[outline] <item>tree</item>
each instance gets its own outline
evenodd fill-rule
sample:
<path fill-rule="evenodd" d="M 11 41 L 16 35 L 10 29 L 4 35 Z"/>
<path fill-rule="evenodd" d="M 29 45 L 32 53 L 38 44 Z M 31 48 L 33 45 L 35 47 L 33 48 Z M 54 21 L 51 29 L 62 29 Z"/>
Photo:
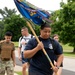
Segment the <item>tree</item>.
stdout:
<path fill-rule="evenodd" d="M 5 26 L 4 30 L 4 34 L 6 31 L 11 31 L 13 35 L 13 39 L 11 40 L 15 41 L 19 41 L 18 40 L 21 35 L 21 28 L 24 26 L 26 26 L 26 22 L 24 18 L 23 18 L 19 15 L 13 15 L 9 18 L 6 18 L 4 22 Z"/>
<path fill-rule="evenodd" d="M 5 27 L 4 28 L 4 33 L 7 31 L 9 31 L 13 33 L 13 39 L 11 40 L 15 41 L 19 41 L 18 40 L 21 35 L 21 28 L 25 26 L 28 27 L 29 32 L 30 33 L 32 33 L 30 29 L 27 25 L 26 20 L 24 18 L 19 15 L 13 15 L 9 18 L 6 18 L 4 22 Z M 34 30 L 37 35 L 39 35 L 39 32 L 40 26 L 35 25 L 34 28 L 35 26 Z"/>
<path fill-rule="evenodd" d="M 60 12 L 58 16 L 59 17 L 59 21 L 55 21 L 52 25 L 53 29 L 53 32 L 55 32 L 59 34 L 60 36 L 61 41 L 65 44 L 67 44 L 68 42 L 69 45 L 74 47 L 73 53 L 74 51 L 75 53 L 75 40 L 74 42 L 75 38 L 75 1 L 73 0 L 68 0 L 68 3 L 63 5 L 62 8 L 61 10 L 60 8 Z M 54 15 L 56 14 L 57 13 L 56 11 Z M 56 16 L 54 16 L 54 17 L 55 17 Z"/>
<path fill-rule="evenodd" d="M 10 18 L 9 17 L 17 12 L 15 9 L 11 9 L 13 10 L 7 8 L 6 6 L 4 9 L 0 9 L 0 13 L 2 17 L 2 19 L 6 18 Z"/>
<path fill-rule="evenodd" d="M 1 40 L 3 36 L 3 32 L 4 26 L 3 27 L 4 24 L 1 20 L 0 23 L 0 40 Z"/>
<path fill-rule="evenodd" d="M 4 31 L 4 22 L 6 18 L 11 18 L 9 17 L 15 14 L 16 14 L 16 10 L 14 9 L 8 9 L 6 6 L 4 9 L 0 9 L 0 14 L 2 17 L 0 19 L 0 39 L 3 39 Z"/>
<path fill-rule="evenodd" d="M 34 30 L 37 36 L 41 35 L 40 34 L 40 26 L 36 25 L 35 26 Z"/>

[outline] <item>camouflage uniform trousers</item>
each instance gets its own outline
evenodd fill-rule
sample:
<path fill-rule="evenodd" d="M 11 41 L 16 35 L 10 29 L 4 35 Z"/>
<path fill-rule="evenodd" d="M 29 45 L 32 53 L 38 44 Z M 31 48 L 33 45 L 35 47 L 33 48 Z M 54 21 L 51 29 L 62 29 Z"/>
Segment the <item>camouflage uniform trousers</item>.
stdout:
<path fill-rule="evenodd" d="M 5 75 L 5 73 L 6 71 L 7 75 L 14 75 L 14 70 L 13 61 L 12 60 L 6 61 L 2 61 L 0 58 L 0 75 Z"/>

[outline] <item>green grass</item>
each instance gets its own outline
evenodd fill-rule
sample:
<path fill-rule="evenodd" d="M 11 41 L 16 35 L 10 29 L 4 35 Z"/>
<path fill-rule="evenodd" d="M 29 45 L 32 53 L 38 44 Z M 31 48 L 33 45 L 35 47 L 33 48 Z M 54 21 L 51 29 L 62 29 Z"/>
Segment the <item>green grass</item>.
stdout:
<path fill-rule="evenodd" d="M 17 73 L 18 75 L 22 75 L 22 71 L 17 71 L 19 72 L 14 72 Z M 28 75 L 28 73 L 25 74 Z"/>
<path fill-rule="evenodd" d="M 75 58 L 75 53 L 73 53 L 73 47 L 69 46 L 68 44 L 64 45 L 62 44 L 64 55 L 64 56 L 69 57 Z"/>
<path fill-rule="evenodd" d="M 14 42 L 16 48 L 17 46 L 18 48 L 18 42 Z"/>
<path fill-rule="evenodd" d="M 71 52 L 64 52 L 64 56 L 68 57 L 75 58 L 75 53 Z"/>
<path fill-rule="evenodd" d="M 61 44 L 63 48 L 64 51 L 72 51 L 73 49 L 73 47 L 72 47 L 67 44 L 65 45 Z"/>
<path fill-rule="evenodd" d="M 22 75 L 22 72 L 20 71 L 18 72 L 14 72 L 17 73 L 18 75 Z"/>

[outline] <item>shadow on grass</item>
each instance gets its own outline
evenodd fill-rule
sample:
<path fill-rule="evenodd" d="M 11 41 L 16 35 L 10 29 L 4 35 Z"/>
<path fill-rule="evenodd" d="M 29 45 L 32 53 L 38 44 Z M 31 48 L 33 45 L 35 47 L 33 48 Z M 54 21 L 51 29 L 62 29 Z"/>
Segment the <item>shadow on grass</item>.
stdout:
<path fill-rule="evenodd" d="M 74 57 L 75 59 L 75 53 L 73 52 L 64 52 L 64 56 L 70 57 Z"/>
<path fill-rule="evenodd" d="M 75 54 L 75 52 L 64 52 L 64 54 Z"/>

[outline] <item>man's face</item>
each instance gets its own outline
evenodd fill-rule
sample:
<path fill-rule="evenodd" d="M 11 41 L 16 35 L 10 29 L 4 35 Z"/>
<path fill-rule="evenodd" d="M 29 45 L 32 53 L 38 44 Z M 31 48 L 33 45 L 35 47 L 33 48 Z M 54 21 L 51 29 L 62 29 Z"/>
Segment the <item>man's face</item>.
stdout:
<path fill-rule="evenodd" d="M 44 28 L 44 29 L 40 31 L 41 35 L 42 38 L 46 39 L 50 37 L 51 32 L 51 28 L 47 27 Z"/>
<path fill-rule="evenodd" d="M 24 36 L 28 33 L 26 29 L 22 29 L 21 32 L 22 36 Z"/>
<path fill-rule="evenodd" d="M 5 36 L 5 40 L 6 42 L 10 42 L 12 37 L 13 36 Z"/>
<path fill-rule="evenodd" d="M 57 36 L 55 36 L 54 39 L 58 42 L 59 41 L 59 37 Z"/>

